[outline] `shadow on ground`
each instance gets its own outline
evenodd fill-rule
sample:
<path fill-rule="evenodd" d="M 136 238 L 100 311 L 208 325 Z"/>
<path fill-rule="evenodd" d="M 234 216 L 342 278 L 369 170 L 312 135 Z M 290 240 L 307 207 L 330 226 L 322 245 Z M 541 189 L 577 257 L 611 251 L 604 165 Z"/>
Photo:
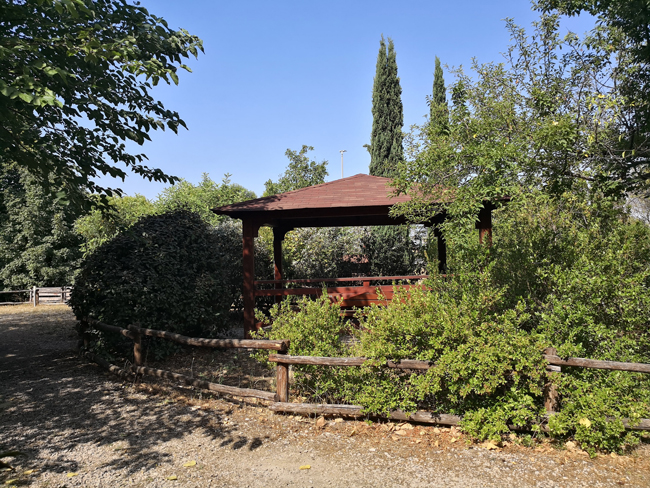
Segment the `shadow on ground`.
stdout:
<path fill-rule="evenodd" d="M 186 405 L 143 394 L 135 390 L 132 382 L 122 380 L 79 358 L 74 350 L 76 341 L 73 318 L 66 306 L 54 313 L 42 314 L 28 313 L 0 314 L 0 447 L 0 451 L 10 449 L 24 452 L 28 457 L 8 461 L 38 467 L 39 471 L 74 472 L 81 467 L 67 454 L 78 445 L 93 443 L 110 446 L 121 455 L 96 466 L 133 472 L 151 468 L 170 459 L 170 455 L 157 448 L 163 443 L 173 439 L 181 439 L 189 433 L 199 433 L 223 447 L 254 450 L 263 445 L 264 439 L 246 437 L 237 432 L 237 426 L 228 426 L 227 412 L 196 410 Z M 0 474 L 1 481 L 12 473 Z"/>

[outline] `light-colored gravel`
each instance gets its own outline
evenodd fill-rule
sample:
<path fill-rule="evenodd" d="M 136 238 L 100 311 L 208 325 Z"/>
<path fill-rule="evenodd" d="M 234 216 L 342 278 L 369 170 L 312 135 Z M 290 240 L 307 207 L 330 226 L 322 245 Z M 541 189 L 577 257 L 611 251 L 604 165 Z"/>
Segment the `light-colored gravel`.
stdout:
<path fill-rule="evenodd" d="M 582 452 L 556 449 L 544 443 L 530 449 L 514 444 L 493 452 L 467 444 L 459 432 L 427 426 L 404 427 L 400 425 L 328 420 L 322 428 L 314 420 L 271 414 L 263 405 L 209 397 L 189 389 L 174 388 L 161 384 L 124 382 L 75 355 L 75 338 L 72 315 L 64 305 L 37 308 L 13 307 L 13 311 L 0 310 L 0 451 L 15 448 L 28 456 L 2 459 L 14 466 L 15 471 L 0 471 L 0 484 L 13 479 L 16 484 L 49 487 L 378 487 L 569 487 L 650 486 L 650 452 L 646 445 L 627 457 L 600 456 L 592 460 Z"/>

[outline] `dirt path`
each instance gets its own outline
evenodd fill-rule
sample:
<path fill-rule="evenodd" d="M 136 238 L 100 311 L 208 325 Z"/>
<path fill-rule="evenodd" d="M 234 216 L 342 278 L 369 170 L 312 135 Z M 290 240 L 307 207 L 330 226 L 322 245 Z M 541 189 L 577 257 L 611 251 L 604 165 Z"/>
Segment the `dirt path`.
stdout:
<path fill-rule="evenodd" d="M 23 451 L 27 456 L 2 459 L 12 464 L 16 471 L 0 471 L 0 483 L 49 487 L 283 487 L 484 487 L 563 487 L 650 486 L 650 450 L 646 445 L 629 457 L 600 456 L 592 461 L 583 452 L 559 450 L 540 443 L 536 449 L 512 445 L 494 452 L 466 444 L 461 434 L 446 429 L 332 420 L 320 429 L 313 419 L 273 415 L 260 405 L 206 397 L 200 392 L 157 384 L 124 382 L 77 357 L 74 351 L 75 338 L 72 315 L 65 306 L 45 306 L 35 309 L 26 306 L 0 309 L 0 451 L 9 449 Z"/>

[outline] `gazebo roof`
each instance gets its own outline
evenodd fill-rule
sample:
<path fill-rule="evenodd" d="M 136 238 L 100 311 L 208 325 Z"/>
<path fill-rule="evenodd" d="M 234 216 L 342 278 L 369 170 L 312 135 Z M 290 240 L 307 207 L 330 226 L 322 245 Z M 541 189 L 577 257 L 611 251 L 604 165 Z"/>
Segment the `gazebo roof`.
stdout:
<path fill-rule="evenodd" d="M 405 223 L 404 218 L 391 218 L 388 214 L 392 205 L 410 200 L 410 196 L 402 195 L 392 198 L 389 178 L 358 174 L 353 176 L 285 193 L 251 200 L 215 208 L 214 213 L 244 220 L 251 220 L 260 225 L 268 225 L 285 228 L 343 226 L 386 225 L 395 225 Z"/>

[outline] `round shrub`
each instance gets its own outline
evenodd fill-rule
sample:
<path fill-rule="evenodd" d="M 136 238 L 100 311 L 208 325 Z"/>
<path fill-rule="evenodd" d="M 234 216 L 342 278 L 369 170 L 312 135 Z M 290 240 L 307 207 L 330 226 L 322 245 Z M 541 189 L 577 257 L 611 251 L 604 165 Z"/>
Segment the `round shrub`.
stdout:
<path fill-rule="evenodd" d="M 73 311 L 78 318 L 91 317 L 109 324 L 123 327 L 132 324 L 154 329 L 171 331 L 192 336 L 210 336 L 229 326 L 230 310 L 241 294 L 242 279 L 241 254 L 241 230 L 235 225 L 224 225 L 214 229 L 197 214 L 187 210 L 176 210 L 163 214 L 144 217 L 133 226 L 100 246 L 83 261 L 70 301 Z"/>

